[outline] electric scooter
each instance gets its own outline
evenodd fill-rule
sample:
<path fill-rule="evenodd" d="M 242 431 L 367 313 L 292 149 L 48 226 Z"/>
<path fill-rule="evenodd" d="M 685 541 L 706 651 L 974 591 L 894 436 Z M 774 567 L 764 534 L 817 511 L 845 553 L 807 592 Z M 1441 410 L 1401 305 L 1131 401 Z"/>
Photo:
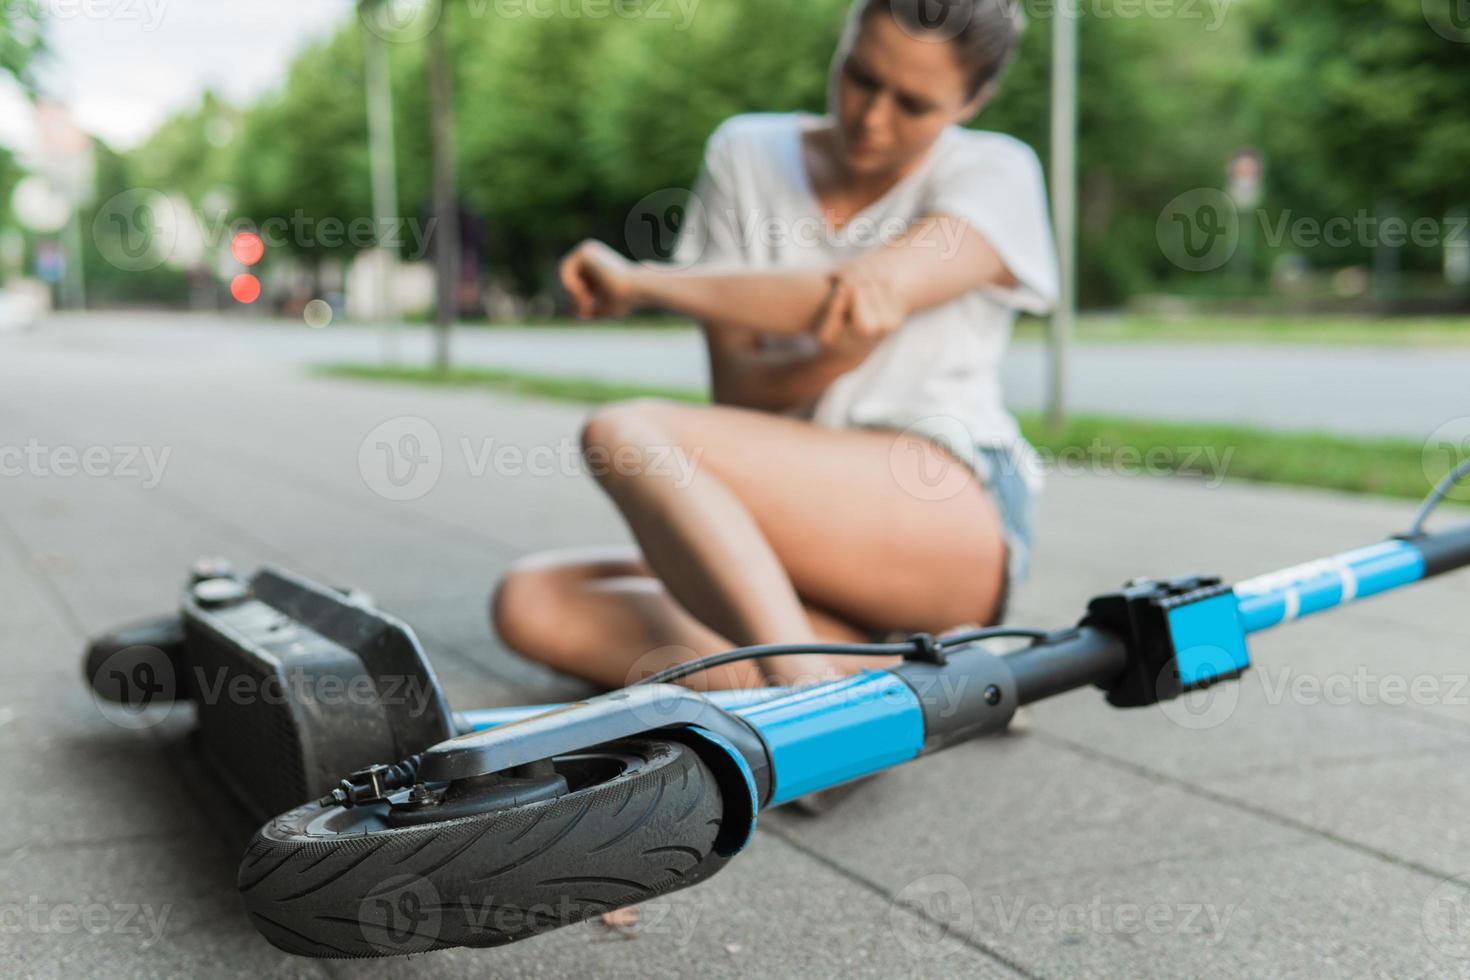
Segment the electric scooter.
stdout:
<path fill-rule="evenodd" d="M 573 703 L 452 713 L 411 630 L 364 600 L 268 568 L 247 581 L 228 573 L 195 575 L 172 647 L 95 645 L 87 672 L 114 701 L 139 704 L 138 682 L 153 678 L 155 693 L 194 698 L 206 750 L 256 812 L 284 800 L 285 812 L 261 826 L 242 860 L 237 883 L 255 927 L 280 949 L 311 957 L 370 957 L 505 944 L 697 884 L 717 873 L 749 844 L 761 811 L 1005 729 L 1018 707 L 1082 687 L 1098 686 L 1116 708 L 1148 706 L 1236 678 L 1249 668 L 1248 636 L 1470 565 L 1470 525 L 1429 534 L 1425 520 L 1470 469 L 1469 460 L 1437 486 L 1405 535 L 1232 585 L 1204 575 L 1139 580 L 1092 600 L 1077 626 L 1051 631 L 1002 626 L 890 643 L 773 645 L 738 649 L 679 665 L 623 689 Z M 900 665 L 809 686 L 701 694 L 676 683 L 694 673 L 741 660 L 815 653 L 902 657 Z M 293 694 L 266 705 L 206 693 L 210 670 L 225 679 L 276 680 Z M 366 695 L 359 703 L 321 697 L 316 682 L 360 679 Z M 164 692 L 158 677 L 193 670 L 195 679 Z M 1026 641 L 1009 654 L 990 649 L 1000 637 Z M 310 683 L 286 684 L 293 669 Z"/>

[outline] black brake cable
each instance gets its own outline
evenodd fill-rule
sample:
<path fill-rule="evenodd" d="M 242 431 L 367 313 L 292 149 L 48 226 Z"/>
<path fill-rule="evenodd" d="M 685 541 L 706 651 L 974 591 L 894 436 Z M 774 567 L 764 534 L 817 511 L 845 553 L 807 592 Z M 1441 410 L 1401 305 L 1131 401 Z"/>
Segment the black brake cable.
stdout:
<path fill-rule="evenodd" d="M 900 642 L 878 643 L 854 643 L 770 644 L 739 648 L 676 665 L 640 680 L 629 686 L 672 682 L 697 673 L 736 662 L 782 656 L 827 655 L 843 655 L 885 657 L 900 657 L 930 661 L 941 658 L 943 651 L 978 641 L 1006 637 L 1021 637 L 1041 641 L 1052 634 L 1047 630 L 1004 626 L 975 629 L 939 637 L 924 633 L 916 634 Z"/>
<path fill-rule="evenodd" d="M 1470 476 L 1470 458 L 1467 458 L 1441 480 L 1420 507 L 1405 537 L 1412 538 L 1422 537 L 1424 524 L 1437 508 L 1448 496 L 1455 486 Z"/>

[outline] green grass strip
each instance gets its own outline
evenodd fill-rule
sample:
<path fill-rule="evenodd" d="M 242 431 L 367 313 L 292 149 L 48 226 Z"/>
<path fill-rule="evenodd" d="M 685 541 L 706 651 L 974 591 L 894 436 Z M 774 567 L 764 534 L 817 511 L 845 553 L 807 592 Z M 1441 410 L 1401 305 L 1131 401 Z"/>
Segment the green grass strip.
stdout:
<path fill-rule="evenodd" d="M 1330 434 L 1283 432 L 1247 426 L 1156 421 L 1085 415 L 1075 417 L 1062 429 L 1051 428 L 1038 416 L 1024 415 L 1020 419 L 1025 437 L 1037 448 L 1053 472 L 1101 472 L 1130 475 L 1191 475 L 1213 483 L 1228 479 L 1310 487 L 1418 500 L 1459 461 L 1450 446 L 1435 447 L 1404 439 L 1358 439 Z M 592 405 L 641 397 L 654 397 L 696 404 L 708 402 L 705 393 L 695 390 L 528 374 L 516 371 L 462 367 L 443 372 L 421 367 L 386 367 L 350 363 L 319 366 L 315 373 L 333 377 L 456 388 L 477 388 L 523 396 Z M 1470 496 L 1470 488 L 1462 487 L 1450 499 L 1463 500 Z"/>

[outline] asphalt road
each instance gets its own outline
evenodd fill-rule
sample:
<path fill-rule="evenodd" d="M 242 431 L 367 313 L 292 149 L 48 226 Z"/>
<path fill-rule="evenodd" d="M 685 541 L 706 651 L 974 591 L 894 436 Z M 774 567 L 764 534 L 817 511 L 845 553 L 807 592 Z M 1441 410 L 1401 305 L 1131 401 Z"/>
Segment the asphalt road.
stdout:
<path fill-rule="evenodd" d="M 1469 832 L 1470 699 L 1462 574 L 1257 637 L 1253 672 L 1175 710 L 1112 711 L 1090 690 L 1036 705 L 1027 732 L 959 747 L 882 776 L 823 819 L 765 813 L 752 848 L 712 881 L 652 905 L 627 935 L 584 924 L 502 950 L 437 952 L 402 961 L 320 963 L 290 958 L 260 940 L 242 912 L 232 880 L 249 828 L 187 747 L 188 711 L 143 731 L 118 726 L 87 697 L 77 658 L 88 633 L 171 606 L 188 563 L 199 554 L 227 554 L 245 568 L 269 560 L 329 582 L 360 585 L 418 628 L 457 707 L 534 702 L 580 689 L 501 650 L 485 627 L 485 594 L 507 562 L 533 548 L 626 540 L 612 510 L 575 467 L 534 474 L 504 462 L 478 472 L 461 448 L 487 439 L 552 450 L 575 438 L 580 409 L 495 395 L 314 379 L 228 330 L 169 338 L 141 325 L 116 322 L 0 338 L 0 448 L 21 447 L 24 461 L 0 474 L 0 770 L 8 799 L 0 850 L 0 975 L 14 977 L 639 977 L 1405 977 L 1470 975 Z M 1035 578 L 1018 595 L 1013 621 L 1051 626 L 1074 622 L 1088 597 L 1134 576 L 1203 569 L 1238 578 L 1381 539 L 1407 520 L 1404 504 L 1315 492 L 1097 474 L 1053 478 L 1043 508 Z M 407 416 L 424 419 L 441 439 L 440 468 L 416 500 L 395 501 L 363 444 Z"/>
<path fill-rule="evenodd" d="M 1363 348 L 1276 344 L 1193 344 L 1116 343 L 1076 345 L 1073 355 L 1071 403 L 1075 411 L 1143 418 L 1249 424 L 1284 430 L 1314 430 L 1361 436 L 1391 436 L 1419 440 L 1470 426 L 1470 348 Z M 704 387 L 708 380 L 701 338 L 692 330 L 640 330 L 556 328 L 461 329 L 455 336 L 455 362 L 546 374 L 672 386 Z M 142 313 L 58 319 L 53 326 L 90 344 L 122 346 L 168 358 L 212 351 L 293 363 L 382 360 L 394 342 L 382 329 L 337 325 L 322 329 L 203 316 Z M 1042 409 L 1046 388 L 1045 349 L 1038 341 L 1019 341 L 1005 364 L 1003 378 L 1008 403 L 1018 412 Z M 427 362 L 431 338 L 423 328 L 407 328 L 397 334 L 398 355 L 411 364 Z"/>

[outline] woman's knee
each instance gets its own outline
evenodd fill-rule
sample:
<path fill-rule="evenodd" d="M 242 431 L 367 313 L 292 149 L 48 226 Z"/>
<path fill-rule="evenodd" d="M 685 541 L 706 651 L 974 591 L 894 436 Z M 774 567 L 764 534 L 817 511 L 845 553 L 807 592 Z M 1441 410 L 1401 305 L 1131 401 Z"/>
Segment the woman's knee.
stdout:
<path fill-rule="evenodd" d="M 497 584 L 491 599 L 491 618 L 493 627 L 503 643 L 516 652 L 534 659 L 543 659 L 549 655 L 551 632 L 548 624 L 555 623 L 564 585 L 555 569 L 530 560 L 514 564 Z"/>
<path fill-rule="evenodd" d="M 584 424 L 581 434 L 582 454 L 591 474 L 604 484 L 650 472 L 652 462 L 678 448 L 671 420 L 680 407 L 668 402 L 649 398 L 615 403 L 596 409 Z"/>

